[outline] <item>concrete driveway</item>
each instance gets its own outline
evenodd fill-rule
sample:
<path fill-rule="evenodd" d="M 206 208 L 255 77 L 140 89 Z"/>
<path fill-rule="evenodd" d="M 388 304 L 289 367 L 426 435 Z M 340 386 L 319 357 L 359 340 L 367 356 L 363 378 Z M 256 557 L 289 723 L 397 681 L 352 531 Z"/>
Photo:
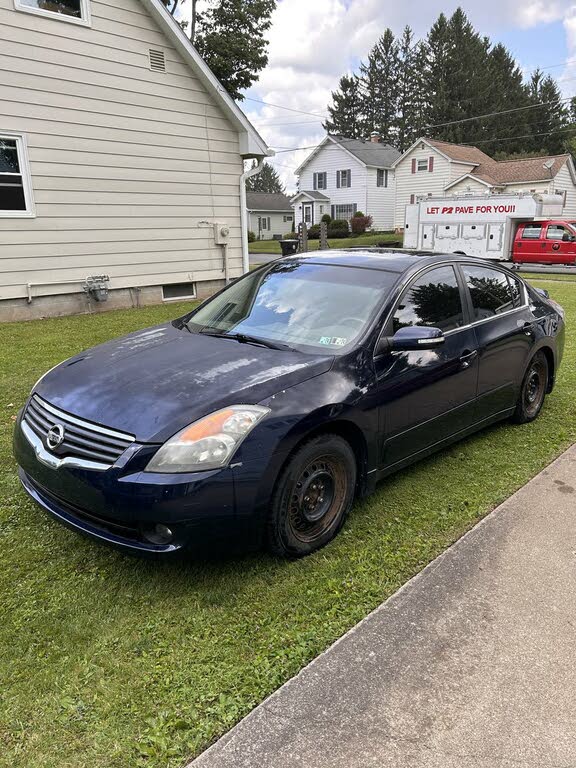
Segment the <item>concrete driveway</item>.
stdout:
<path fill-rule="evenodd" d="M 576 762 L 576 457 L 575 446 L 500 507 L 262 705 L 192 764 L 195 768 L 445 768 L 574 768 Z"/>

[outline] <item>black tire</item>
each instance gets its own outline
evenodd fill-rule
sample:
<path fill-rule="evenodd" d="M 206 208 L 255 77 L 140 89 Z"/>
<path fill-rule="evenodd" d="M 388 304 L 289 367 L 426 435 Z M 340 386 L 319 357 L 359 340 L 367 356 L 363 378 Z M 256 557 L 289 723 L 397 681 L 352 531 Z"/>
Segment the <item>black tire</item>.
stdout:
<path fill-rule="evenodd" d="M 512 417 L 513 423 L 522 424 L 532 422 L 537 418 L 543 406 L 549 381 L 549 371 L 548 360 L 544 352 L 539 351 L 532 359 L 525 374 L 515 411 Z"/>
<path fill-rule="evenodd" d="M 267 530 L 268 548 L 273 554 L 286 558 L 298 558 L 308 555 L 329 543 L 341 529 L 354 500 L 357 471 L 355 456 L 349 444 L 338 435 L 326 434 L 311 439 L 300 447 L 290 459 L 282 471 L 272 498 Z"/>

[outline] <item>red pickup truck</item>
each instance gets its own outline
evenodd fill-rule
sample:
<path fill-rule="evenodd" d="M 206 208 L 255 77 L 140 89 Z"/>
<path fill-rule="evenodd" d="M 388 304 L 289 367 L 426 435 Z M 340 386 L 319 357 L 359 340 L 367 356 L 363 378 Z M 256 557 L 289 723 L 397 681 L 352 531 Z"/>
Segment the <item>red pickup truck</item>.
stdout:
<path fill-rule="evenodd" d="M 556 220 L 546 220 L 520 223 L 515 234 L 512 252 L 512 262 L 519 263 L 566 264 L 576 265 L 576 221 Z"/>

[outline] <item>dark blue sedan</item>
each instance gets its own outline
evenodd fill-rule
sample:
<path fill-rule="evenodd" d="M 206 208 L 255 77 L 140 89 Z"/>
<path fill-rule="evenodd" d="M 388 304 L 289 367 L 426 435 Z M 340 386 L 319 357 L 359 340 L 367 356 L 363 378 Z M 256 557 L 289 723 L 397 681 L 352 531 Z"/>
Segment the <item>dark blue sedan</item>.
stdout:
<path fill-rule="evenodd" d="M 328 543 L 341 528 L 356 496 L 371 492 L 380 478 L 490 424 L 507 418 L 519 424 L 535 420 L 554 385 L 564 346 L 564 321 L 562 308 L 503 267 L 464 257 L 359 251 L 334 251 L 281 259 L 248 274 L 182 318 L 90 349 L 57 366 L 37 383 L 17 422 L 14 447 L 23 486 L 32 498 L 59 521 L 84 534 L 132 552 L 154 554 L 203 549 L 209 543 L 266 544 L 273 553 L 290 557 L 304 556 Z"/>

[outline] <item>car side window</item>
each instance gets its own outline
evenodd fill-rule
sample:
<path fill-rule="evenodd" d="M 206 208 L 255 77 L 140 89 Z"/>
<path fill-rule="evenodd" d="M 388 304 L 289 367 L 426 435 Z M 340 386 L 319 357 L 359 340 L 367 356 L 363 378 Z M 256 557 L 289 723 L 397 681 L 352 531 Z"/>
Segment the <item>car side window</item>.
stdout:
<path fill-rule="evenodd" d="M 407 290 L 402 297 L 393 317 L 393 333 L 397 332 L 400 328 L 412 326 L 422 326 L 439 328 L 444 332 L 458 328 L 464 325 L 464 314 L 460 289 L 454 268 L 450 266 L 431 269 L 415 281 Z"/>
<path fill-rule="evenodd" d="M 541 224 L 527 224 L 524 228 L 522 234 L 522 239 L 539 239 L 541 234 L 541 230 L 542 228 Z"/>
<path fill-rule="evenodd" d="M 551 240 L 562 240 L 564 235 L 565 234 L 569 234 L 569 231 L 564 227 L 560 225 L 549 225 L 547 229 L 546 239 Z"/>
<path fill-rule="evenodd" d="M 513 298 L 513 303 L 515 308 L 520 307 L 523 303 L 523 298 L 524 294 L 522 286 L 518 279 L 510 275 L 507 275 L 510 286 Z"/>
<path fill-rule="evenodd" d="M 518 298 L 505 273 L 489 268 L 463 265 L 462 268 L 471 297 L 473 306 L 474 320 L 481 320 L 489 318 L 510 310 L 520 305 Z M 518 284 L 516 291 L 520 291 Z"/>

